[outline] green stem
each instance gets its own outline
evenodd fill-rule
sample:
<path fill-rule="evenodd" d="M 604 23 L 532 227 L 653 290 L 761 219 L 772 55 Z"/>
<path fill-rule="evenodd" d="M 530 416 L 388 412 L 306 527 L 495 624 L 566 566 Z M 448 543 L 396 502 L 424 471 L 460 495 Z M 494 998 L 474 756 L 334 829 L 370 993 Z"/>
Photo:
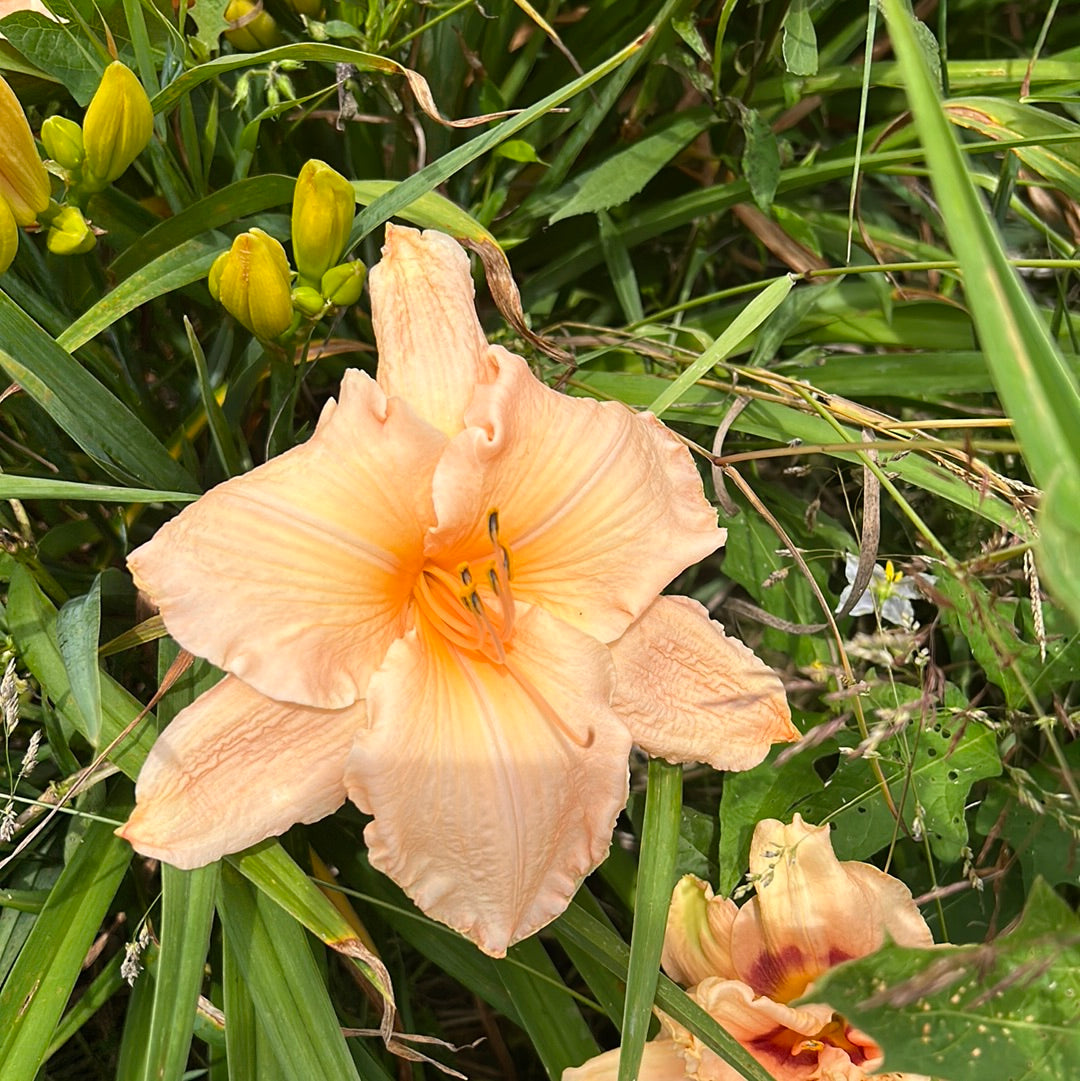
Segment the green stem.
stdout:
<path fill-rule="evenodd" d="M 622 1023 L 622 1042 L 617 1081 L 636 1081 L 652 1015 L 652 1008 L 656 992 L 667 917 L 674 877 L 682 798 L 682 767 L 653 758 L 649 763 L 648 781 L 639 874 L 627 978 L 627 990 Z"/>

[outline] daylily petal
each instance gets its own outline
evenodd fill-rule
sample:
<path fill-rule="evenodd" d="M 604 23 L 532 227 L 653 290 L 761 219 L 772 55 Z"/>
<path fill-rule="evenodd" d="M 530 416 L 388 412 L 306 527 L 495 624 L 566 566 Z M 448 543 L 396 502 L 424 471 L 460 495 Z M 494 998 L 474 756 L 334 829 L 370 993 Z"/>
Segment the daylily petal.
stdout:
<path fill-rule="evenodd" d="M 731 900 L 714 896 L 711 886 L 696 876 L 684 874 L 674 889 L 668 914 L 662 957 L 663 968 L 670 978 L 690 988 L 708 977 L 734 977 L 735 973 L 731 958 L 731 930 L 738 908 Z"/>
<path fill-rule="evenodd" d="M 796 741 L 800 735 L 792 723 L 781 679 L 742 642 L 728 636 L 702 605 L 686 597 L 664 596 L 656 599 L 611 647 L 616 669 L 616 689 L 612 707 L 626 721 L 636 742 L 652 756 L 675 762 L 704 761 L 719 770 L 746 770 L 763 761 L 772 743 Z"/>
<path fill-rule="evenodd" d="M 830 1007 L 816 1004 L 794 1009 L 766 998 L 755 997 L 751 989 L 739 981 L 708 979 L 694 989 L 690 996 L 762 1064 L 777 1081 L 810 1081 L 817 1076 L 818 1051 L 801 1049 L 802 1042 L 813 1037 L 831 1024 L 833 1014 Z M 742 1077 L 687 1030 L 666 1016 L 662 1016 L 664 1027 L 683 1051 L 688 1075 L 707 1081 L 735 1081 Z"/>
<path fill-rule="evenodd" d="M 759 821 L 752 841 L 750 861 L 751 874 L 758 877 L 757 896 L 740 909 L 732 931 L 732 959 L 740 978 L 757 992 L 784 1001 L 797 997 L 822 973 L 842 961 L 870 954 L 884 943 L 886 932 L 900 945 L 930 946 L 933 939 L 909 892 L 902 882 L 866 864 L 838 861 L 833 853 L 828 827 L 809 826 L 797 814 L 789 827 L 776 820 Z"/>
<path fill-rule="evenodd" d="M 638 1081 L 687 1081 L 688 1077 L 685 1062 L 676 1045 L 670 1038 L 661 1037 L 646 1043 L 637 1076 Z M 589 1060 L 579 1067 L 564 1070 L 561 1081 L 617 1081 L 620 1049 L 617 1048 Z M 741 1081 L 738 1074 L 734 1074 L 735 1081 Z"/>
<path fill-rule="evenodd" d="M 365 714 L 362 702 L 345 710 L 321 710 L 282 704 L 260 695 L 235 677 L 228 676 L 177 715 L 155 742 L 140 773 L 136 788 L 136 807 L 126 824 L 116 831 L 138 851 L 184 869 L 198 867 L 284 831 L 296 822 L 312 823 L 335 811 L 345 801 L 344 766 L 357 732 L 365 726 Z"/>
<path fill-rule="evenodd" d="M 627 797 L 629 733 L 608 706 L 614 674 L 607 649 L 540 610 L 519 606 L 517 623 L 504 666 L 454 647 L 424 620 L 391 647 L 369 686 L 367 703 L 372 729 L 354 748 L 347 775 L 351 799 L 376 818 L 364 831 L 372 865 L 392 877 L 426 913 L 464 933 L 488 953 L 500 957 L 510 944 L 536 931 L 564 910 L 582 878 L 606 856 L 615 820 Z"/>
<path fill-rule="evenodd" d="M 388 396 L 404 397 L 421 417 L 449 436 L 463 429 L 463 416 L 477 383 L 494 378 L 487 356 L 489 347 L 474 308 L 474 291 L 468 256 L 458 243 L 445 234 L 430 230 L 425 232 L 388 224 L 382 258 L 369 275 L 373 322 L 379 353 L 377 380 Z"/>
<path fill-rule="evenodd" d="M 262 693 L 277 699 L 326 708 L 344 707 L 363 697 L 369 677 L 392 641 L 404 632 L 411 585 L 420 565 L 423 532 L 433 520 L 429 481 L 446 440 L 399 401 L 388 401 L 368 375 L 347 371 L 336 408 L 329 408 L 309 442 L 213 489 L 162 528 L 151 541 L 128 557 L 135 583 L 155 600 L 172 635 L 187 649 L 238 676 Z"/>
<path fill-rule="evenodd" d="M 540 606 L 605 643 L 619 637 L 676 574 L 715 550 L 725 540 L 686 447 L 651 414 L 636 414 L 620 403 L 568 397 L 541 384 L 520 357 L 492 349 L 499 376 L 493 384 L 479 386 L 466 415 L 467 429 L 451 441 L 436 473 L 434 495 L 439 523 L 426 544 L 429 557 L 474 559 L 490 553 L 489 516 L 497 511 L 500 543 L 510 551 L 511 586 L 517 599 Z"/>

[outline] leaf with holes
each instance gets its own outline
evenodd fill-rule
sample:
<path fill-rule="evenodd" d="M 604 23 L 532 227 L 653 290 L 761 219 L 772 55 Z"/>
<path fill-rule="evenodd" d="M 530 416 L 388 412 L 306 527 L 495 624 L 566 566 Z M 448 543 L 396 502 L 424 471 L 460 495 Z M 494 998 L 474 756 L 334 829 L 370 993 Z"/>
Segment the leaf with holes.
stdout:
<path fill-rule="evenodd" d="M 816 1002 L 825 1001 L 882 1045 L 887 1069 L 957 1081 L 1053 1081 L 1075 1076 L 1080 1053 L 1080 1028 L 1075 1024 L 1080 996 L 1080 918 L 1040 879 L 1033 890 L 1017 928 L 987 945 L 918 950 L 891 945 L 865 958 L 837 966 L 815 982 L 811 998 Z"/>
<path fill-rule="evenodd" d="M 1002 772 L 994 733 L 963 713 L 967 699 L 955 686 L 947 686 L 944 706 L 928 707 L 925 722 L 918 689 L 906 686 L 884 684 L 874 688 L 865 699 L 868 721 L 890 726 L 906 721 L 902 730 L 877 744 L 875 756 L 905 824 L 899 834 L 925 832 L 934 854 L 946 864 L 958 860 L 969 841 L 965 807 L 972 784 Z M 862 859 L 890 844 L 897 827 L 867 758 L 844 755 L 822 792 L 811 797 L 801 809 L 807 820 L 818 822 L 832 815 L 834 849 L 840 859 Z"/>

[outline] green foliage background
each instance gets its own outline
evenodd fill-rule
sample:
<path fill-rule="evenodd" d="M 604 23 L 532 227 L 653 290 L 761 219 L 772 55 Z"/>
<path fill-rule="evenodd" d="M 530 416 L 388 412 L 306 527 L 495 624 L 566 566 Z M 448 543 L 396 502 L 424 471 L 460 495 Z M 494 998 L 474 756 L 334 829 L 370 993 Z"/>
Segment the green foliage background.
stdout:
<path fill-rule="evenodd" d="M 394 988 L 401 1030 L 461 1046 L 399 1041 L 475 1078 L 551 1079 L 602 1049 L 645 1039 L 653 998 L 756 1079 L 765 1075 L 655 967 L 672 876 L 693 870 L 729 893 L 743 879 L 754 822 L 769 816 L 831 823 L 839 857 L 873 861 L 907 882 L 946 951 L 885 950 L 832 971 L 815 992 L 883 1043 L 889 1068 L 948 1079 L 1061 1080 L 1080 1057 L 1078 704 L 1080 588 L 1080 406 L 1076 309 L 1080 233 L 1080 17 L 1061 6 L 950 0 L 916 20 L 906 2 L 603 0 L 535 7 L 512 0 L 332 0 L 317 18 L 267 0 L 284 43 L 261 53 L 239 53 L 221 39 L 223 5 L 50 0 L 63 25 L 26 11 L 1 19 L 0 67 L 38 129 L 54 112 L 79 120 L 113 50 L 138 73 L 155 106 L 155 138 L 130 171 L 86 207 L 100 238 L 92 253 L 62 260 L 27 233 L 0 284 L 0 364 L 17 390 L 0 407 L 0 512 L 4 650 L 24 684 L 0 769 L 0 807 L 19 828 L 0 848 L 0 1077 L 22 1079 L 424 1078 L 438 1070 L 389 1051 L 377 1033 L 387 984 L 362 945 L 358 923 L 372 936 Z M 294 177 L 315 156 L 355 180 L 354 256 L 373 264 L 388 218 L 441 227 L 511 261 L 525 318 L 509 325 L 480 289 L 488 331 L 566 391 L 653 408 L 698 448 L 730 534 L 726 548 L 678 581 L 784 674 L 805 743 L 742 775 L 632 763 L 635 792 L 608 859 L 551 928 L 497 962 L 421 915 L 365 861 L 361 816 L 353 809 L 197 872 L 153 871 L 111 832 L 132 807 L 133 780 L 157 730 L 216 677 L 198 662 L 114 748 L 177 656 L 155 621 L 142 622 L 122 559 L 195 494 L 304 439 L 347 367 L 375 364 L 366 301 L 315 326 L 296 357 L 260 345 L 209 299 L 204 276 L 235 235 L 256 225 L 285 242 Z M 874 547 L 908 575 L 926 575 L 914 630 L 831 613 L 844 583 L 844 554 Z M 424 76 L 443 118 L 515 111 L 471 129 L 442 125 L 421 112 L 402 67 Z M 337 870 L 353 923 L 313 884 L 310 848 Z M 131 987 L 120 969 L 144 927 L 143 972 Z M 41 740 L 36 769 L 21 768 L 32 737 Z"/>

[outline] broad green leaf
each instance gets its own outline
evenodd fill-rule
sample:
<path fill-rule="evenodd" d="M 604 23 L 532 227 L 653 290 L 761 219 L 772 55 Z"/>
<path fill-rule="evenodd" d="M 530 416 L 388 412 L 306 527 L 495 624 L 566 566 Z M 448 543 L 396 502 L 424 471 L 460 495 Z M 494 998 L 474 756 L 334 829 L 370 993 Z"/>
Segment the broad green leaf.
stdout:
<path fill-rule="evenodd" d="M 109 821 L 90 821 L 53 889 L 0 993 L 0 1061 L 3 1065 L 3 1081 L 33 1081 L 46 1057 L 55 1030 L 91 944 L 102 923 L 133 854 L 127 843 L 115 837 Z"/>
<path fill-rule="evenodd" d="M 194 0 L 188 9 L 188 17 L 192 19 L 197 29 L 195 39 L 203 46 L 207 53 L 216 51 L 220 37 L 229 24 L 225 16 L 226 5 L 222 5 L 218 0 Z"/>
<path fill-rule="evenodd" d="M 1056 1081 L 1073 1076 L 1080 1057 L 1080 1028 L 1076 1023 L 1080 986 L 1080 919 L 1060 897 L 1041 880 L 1032 890 L 1018 927 L 986 945 L 918 950 L 890 945 L 867 957 L 835 967 L 815 981 L 809 1000 L 827 1002 L 885 1049 L 885 1070 L 938 1077 L 953 1081 Z"/>
<path fill-rule="evenodd" d="M 654 129 L 627 148 L 615 152 L 605 161 L 569 181 L 557 195 L 560 204 L 549 220 L 550 224 L 575 216 L 613 208 L 629 201 L 667 164 L 715 120 L 712 110 L 702 108 L 686 110 L 675 114 L 656 125 Z"/>
<path fill-rule="evenodd" d="M 744 108 L 740 110 L 745 143 L 741 161 L 743 172 L 748 182 L 756 204 L 765 212 L 771 207 L 781 172 L 779 149 L 776 137 L 769 123 L 756 110 Z"/>
<path fill-rule="evenodd" d="M 97 653 L 100 634 L 101 614 L 101 579 L 99 574 L 86 595 L 68 601 L 57 614 L 56 623 L 57 642 L 75 701 L 85 721 L 85 735 L 92 746 L 98 749 L 101 726 L 101 676 Z"/>
<path fill-rule="evenodd" d="M 966 296 L 1002 402 L 1012 419 L 1029 467 L 1047 496 L 1039 514 L 1043 539 L 1040 566 L 1045 581 L 1080 622 L 1080 548 L 1076 547 L 1075 499 L 1080 498 L 1080 388 L 1056 348 L 1045 325 L 1005 255 L 1002 244 L 981 203 L 921 53 L 913 19 L 899 0 L 883 0 L 894 48 L 906 78 L 906 90 L 923 146 L 948 237 L 964 272 Z"/>
<path fill-rule="evenodd" d="M 257 1015 L 268 1020 L 263 1031 L 283 1076 L 290 1081 L 311 1081 L 315 1078 L 332 1078 L 336 1081 L 361 1081 L 343 1039 L 334 1009 L 301 926 L 264 893 L 254 887 L 228 863 L 222 863 L 218 910 L 224 928 L 225 948 L 231 952 L 255 1006 Z"/>
<path fill-rule="evenodd" d="M 494 152 L 495 156 L 518 162 L 545 164 L 541 159 L 534 148 L 529 142 L 519 139 L 511 139 L 500 145 Z"/>
<path fill-rule="evenodd" d="M 823 785 L 814 768 L 814 756 L 808 752 L 795 755 L 778 767 L 774 762 L 783 749 L 774 749 L 767 760 L 751 770 L 727 774 L 724 779 L 719 816 L 721 826 L 719 848 L 720 875 L 716 887 L 717 896 L 728 896 L 748 872 L 751 841 L 756 824 L 763 819 L 774 818 L 789 821 L 801 800 L 806 796 L 822 790 Z"/>
<path fill-rule="evenodd" d="M 103 57 L 95 56 L 76 29 L 61 25 L 39 12 L 18 11 L 0 21 L 0 31 L 24 57 L 66 87 L 79 104 L 85 107 L 96 89 L 107 61 Z"/>
<path fill-rule="evenodd" d="M 120 479 L 136 481 L 140 486 L 185 491 L 198 491 L 195 481 L 178 465 L 144 424 L 64 349 L 26 315 L 4 293 L 0 292 L 0 366 L 62 429 L 107 471 Z"/>
<path fill-rule="evenodd" d="M 648 783 L 633 927 L 627 972 L 627 990 L 621 1030 L 622 1046 L 618 1069 L 618 1081 L 636 1081 L 650 1024 L 660 969 L 660 962 L 669 906 L 673 887 L 682 797 L 682 767 L 652 758 L 649 763 Z"/>
<path fill-rule="evenodd" d="M 953 687 L 947 691 L 945 708 L 939 707 L 933 721 L 924 721 L 919 689 L 898 684 L 875 686 L 866 698 L 868 721 L 888 726 L 907 719 L 907 725 L 900 733 L 877 744 L 875 760 L 882 770 L 894 803 L 901 810 L 908 832 L 925 834 L 935 855 L 946 864 L 958 860 L 969 838 L 965 810 L 969 791 L 974 782 L 998 775 L 1002 768 L 993 732 L 965 715 L 967 699 Z M 806 820 L 817 823 L 831 817 L 833 846 L 839 859 L 862 859 L 888 845 L 898 829 L 868 762 L 862 757 L 843 756 L 824 788 L 799 806 Z"/>
<path fill-rule="evenodd" d="M 811 10 L 814 0 L 793 0 L 784 19 L 783 28 L 782 51 L 786 69 L 791 75 L 804 76 L 816 75 L 818 70 L 818 48 Z"/>
<path fill-rule="evenodd" d="M 1015 615 L 1014 606 L 1000 607 L 987 588 L 971 576 L 962 582 L 948 575 L 940 575 L 934 588 L 950 603 L 943 610 L 943 618 L 958 629 L 989 680 L 1001 689 L 1010 708 L 1021 709 L 1028 705 L 1028 698 L 1019 672 L 1038 661 L 1038 646 L 1033 642 L 1022 642 L 1010 617 Z"/>

